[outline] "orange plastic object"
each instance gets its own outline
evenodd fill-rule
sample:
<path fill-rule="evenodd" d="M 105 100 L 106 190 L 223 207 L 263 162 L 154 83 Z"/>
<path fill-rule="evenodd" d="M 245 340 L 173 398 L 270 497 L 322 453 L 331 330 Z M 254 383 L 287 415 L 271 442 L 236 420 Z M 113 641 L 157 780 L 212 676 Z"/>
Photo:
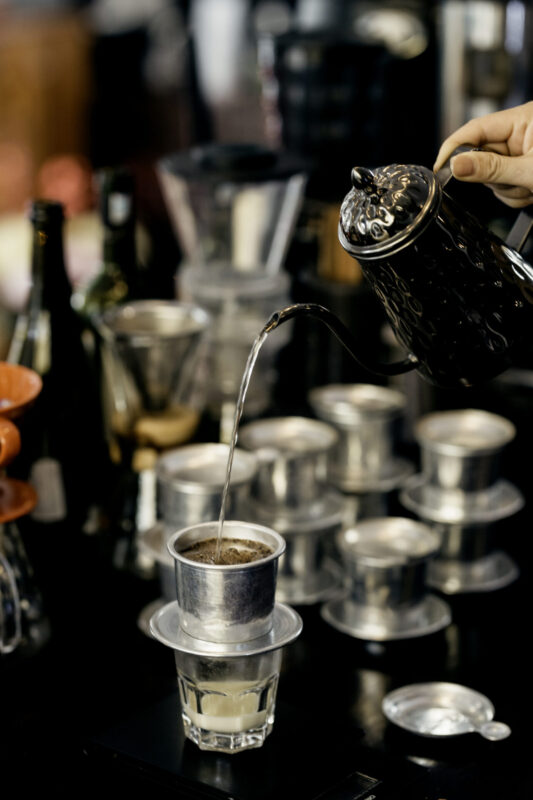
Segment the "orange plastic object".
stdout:
<path fill-rule="evenodd" d="M 37 494 L 34 488 L 28 483 L 15 479 L 4 477 L 0 477 L 0 524 L 19 518 L 32 511 L 37 503 Z"/>
<path fill-rule="evenodd" d="M 0 417 L 0 468 L 11 462 L 15 456 L 19 453 L 21 445 L 20 434 L 18 428 L 9 420 Z"/>
<path fill-rule="evenodd" d="M 29 405 L 35 401 L 42 388 L 42 381 L 40 376 L 34 371 L 26 367 L 5 362 L 0 362 L 0 416 L 14 419 L 21 415 Z"/>

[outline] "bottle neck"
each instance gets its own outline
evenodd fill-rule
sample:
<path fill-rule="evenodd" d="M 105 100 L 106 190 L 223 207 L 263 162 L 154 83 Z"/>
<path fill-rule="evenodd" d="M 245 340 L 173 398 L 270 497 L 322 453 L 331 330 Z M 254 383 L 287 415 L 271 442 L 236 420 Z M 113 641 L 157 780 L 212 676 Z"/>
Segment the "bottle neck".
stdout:
<path fill-rule="evenodd" d="M 54 215 L 53 218 L 34 220 L 33 225 L 32 260 L 32 288 L 30 294 L 29 306 L 30 310 L 39 308 L 54 313 L 63 313 L 70 308 L 71 287 L 65 266 L 63 244 L 63 225 L 62 216 Z"/>
<path fill-rule="evenodd" d="M 103 170 L 100 176 L 101 184 L 101 201 L 100 210 L 103 229 L 103 270 L 115 279 L 121 274 L 128 286 L 128 294 L 131 294 L 132 284 L 135 280 L 137 267 L 135 239 L 136 217 L 133 176 L 129 170 L 122 168 Z"/>
<path fill-rule="evenodd" d="M 135 280 L 136 273 L 136 258 L 135 231 L 133 223 L 129 223 L 128 225 L 120 228 L 104 227 L 103 255 L 103 265 L 104 271 L 121 271 L 128 282 Z"/>
<path fill-rule="evenodd" d="M 25 313 L 20 315 L 17 321 L 7 360 L 35 369 L 39 374 L 44 375 L 51 370 L 53 359 L 53 350 L 68 350 L 76 346 L 72 333 L 74 312 L 71 305 L 71 287 L 65 267 L 63 248 L 63 212 L 60 204 L 37 201 L 33 204 L 31 219 L 33 230 L 31 268 L 31 289 Z"/>

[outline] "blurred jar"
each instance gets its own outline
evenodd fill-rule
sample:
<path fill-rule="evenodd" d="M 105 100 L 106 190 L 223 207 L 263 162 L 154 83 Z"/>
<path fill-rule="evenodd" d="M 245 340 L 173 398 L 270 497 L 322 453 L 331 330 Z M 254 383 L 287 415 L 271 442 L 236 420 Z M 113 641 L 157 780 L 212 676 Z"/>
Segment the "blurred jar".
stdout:
<path fill-rule="evenodd" d="M 223 262 L 206 266 L 186 265 L 180 268 L 176 280 L 177 293 L 182 301 L 195 303 L 208 311 L 212 317 L 207 352 L 207 404 L 209 412 L 215 417 L 224 417 L 226 411 L 231 419 L 251 346 L 272 313 L 290 303 L 290 277 L 284 272 L 268 276 L 262 269 L 239 273 Z M 269 406 L 276 376 L 276 355 L 291 339 L 291 323 L 283 326 L 266 339 L 259 353 L 246 399 L 244 414 L 252 417 L 263 413 Z"/>

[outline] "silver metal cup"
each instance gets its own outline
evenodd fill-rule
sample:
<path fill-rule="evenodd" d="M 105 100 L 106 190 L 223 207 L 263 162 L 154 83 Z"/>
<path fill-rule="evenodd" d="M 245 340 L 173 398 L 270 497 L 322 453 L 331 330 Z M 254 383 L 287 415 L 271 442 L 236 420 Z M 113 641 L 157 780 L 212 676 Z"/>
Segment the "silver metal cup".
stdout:
<path fill-rule="evenodd" d="M 157 565 L 163 598 L 170 601 L 176 599 L 174 562 L 167 548 L 167 542 L 175 531 L 196 524 L 211 521 L 220 515 L 222 492 L 225 480 L 229 449 L 228 445 L 217 443 L 199 443 L 174 449 L 159 457 L 155 468 L 157 483 L 158 524 L 139 533 L 139 546 Z M 226 501 L 226 515 L 231 518 L 246 518 L 251 485 L 257 467 L 255 455 L 235 447 L 229 490 Z"/>
<path fill-rule="evenodd" d="M 389 516 L 389 512 L 391 505 L 391 492 L 362 492 L 360 493 L 352 492 L 343 494 L 344 514 L 343 513 L 345 527 L 349 527 L 367 518 L 382 517 Z"/>
<path fill-rule="evenodd" d="M 499 476 L 501 450 L 514 438 L 516 431 L 514 425 L 503 417 L 483 410 L 473 409 L 462 409 L 431 413 L 421 418 L 415 427 L 415 436 L 421 448 L 422 475 L 427 484 L 447 490 L 459 490 L 465 492 L 477 492 L 492 486 Z"/>
<path fill-rule="evenodd" d="M 223 528 L 223 538 L 251 540 L 267 545 L 272 551 L 268 556 L 243 564 L 227 565 L 197 562 L 185 557 L 182 552 L 195 543 L 203 540 L 218 537 L 218 522 L 209 522 L 191 526 L 174 534 L 168 542 L 168 549 L 175 562 L 176 592 L 182 629 L 192 637 L 212 642 L 227 643 L 246 642 L 268 633 L 272 626 L 278 561 L 285 549 L 285 541 L 279 534 L 269 528 L 241 521 L 225 521 Z"/>
<path fill-rule="evenodd" d="M 428 561 L 438 553 L 440 548 L 440 537 L 423 523 L 400 517 L 387 517 L 366 520 L 338 534 L 336 540 L 351 587 L 351 599 L 362 606 L 398 611 L 407 610 L 422 600 L 426 594 L 425 575 Z"/>
<path fill-rule="evenodd" d="M 446 489 L 428 483 L 422 472 L 412 477 L 401 490 L 399 498 L 402 504 L 424 521 L 447 524 L 466 525 L 476 525 L 493 523 L 517 513 L 524 505 L 525 499 L 519 489 L 506 480 L 498 480 L 489 487 L 478 491 L 467 492 L 457 488 Z"/>
<path fill-rule="evenodd" d="M 494 548 L 495 528 L 494 524 L 455 524 L 433 523 L 432 528 L 439 534 L 441 541 L 441 547 L 438 559 L 447 559 L 471 561 L 482 557 L 491 552 Z"/>
<path fill-rule="evenodd" d="M 330 456 L 329 475 L 332 484 L 345 491 L 365 492 L 388 491 L 398 487 L 404 478 L 414 470 L 408 462 L 394 457 L 394 448 L 397 438 L 397 427 L 406 405 L 406 398 L 401 392 L 385 387 L 369 384 L 333 384 L 313 389 L 309 394 L 309 401 L 316 415 L 334 426 L 341 434 L 335 447 Z"/>
<path fill-rule="evenodd" d="M 501 523 L 494 522 L 482 524 L 463 523 L 461 524 L 429 523 L 441 539 L 441 549 L 437 558 L 431 560 L 427 573 L 427 584 L 447 594 L 457 594 L 475 592 L 486 592 L 499 589 L 512 583 L 519 576 L 519 569 L 513 560 L 497 547 L 502 532 Z"/>
<path fill-rule="evenodd" d="M 225 481 L 230 445 L 219 443 L 200 443 L 181 447 L 166 453 L 159 458 L 156 464 L 156 470 L 158 501 L 158 517 L 168 526 L 172 526 L 176 529 L 217 519 L 220 513 L 222 493 Z M 237 519 L 244 517 L 244 507 L 250 493 L 252 483 L 257 471 L 257 460 L 254 454 L 235 447 L 225 512 L 228 518 Z"/>
<path fill-rule="evenodd" d="M 291 604 L 311 604 L 324 600 L 332 594 L 340 585 L 340 568 L 334 564 L 329 555 L 334 546 L 334 536 L 342 527 L 344 516 L 344 504 L 342 495 L 333 489 L 328 489 L 312 503 L 298 510 L 289 511 L 275 507 L 269 507 L 251 502 L 250 513 L 253 519 L 278 531 L 284 538 L 287 547 L 279 562 L 276 595 L 277 600 Z"/>
<path fill-rule="evenodd" d="M 256 501 L 268 508 L 275 505 L 288 509 L 300 508 L 314 502 L 324 491 L 326 486 L 328 454 L 338 441 L 338 434 L 333 427 L 320 421 L 304 417 L 280 417 L 255 421 L 242 427 L 239 434 L 239 441 L 242 447 L 255 452 L 258 458 L 258 470 L 253 491 Z"/>

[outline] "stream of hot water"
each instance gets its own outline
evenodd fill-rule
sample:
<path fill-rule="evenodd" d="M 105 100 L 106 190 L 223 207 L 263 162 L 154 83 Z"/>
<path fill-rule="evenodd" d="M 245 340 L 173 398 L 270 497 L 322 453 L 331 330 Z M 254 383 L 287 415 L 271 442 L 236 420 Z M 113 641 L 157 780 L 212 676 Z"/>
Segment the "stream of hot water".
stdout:
<path fill-rule="evenodd" d="M 248 357 L 240 387 L 235 409 L 232 432 L 230 440 L 225 480 L 222 494 L 217 536 L 217 542 L 214 563 L 219 563 L 221 554 L 226 505 L 231 476 L 234 452 L 237 442 L 239 424 L 242 416 L 246 395 L 254 367 L 261 348 L 268 335 L 283 323 L 295 317 L 302 316 L 312 316 L 322 321 L 327 326 L 346 349 L 355 361 L 366 370 L 377 374 L 390 375 L 401 374 L 414 366 L 412 357 L 408 356 L 405 360 L 388 365 L 380 363 L 378 371 L 375 365 L 367 365 L 356 352 L 357 345 L 351 332 L 330 310 L 318 304 L 308 303 L 301 303 L 288 306 L 272 314 L 254 341 Z"/>

